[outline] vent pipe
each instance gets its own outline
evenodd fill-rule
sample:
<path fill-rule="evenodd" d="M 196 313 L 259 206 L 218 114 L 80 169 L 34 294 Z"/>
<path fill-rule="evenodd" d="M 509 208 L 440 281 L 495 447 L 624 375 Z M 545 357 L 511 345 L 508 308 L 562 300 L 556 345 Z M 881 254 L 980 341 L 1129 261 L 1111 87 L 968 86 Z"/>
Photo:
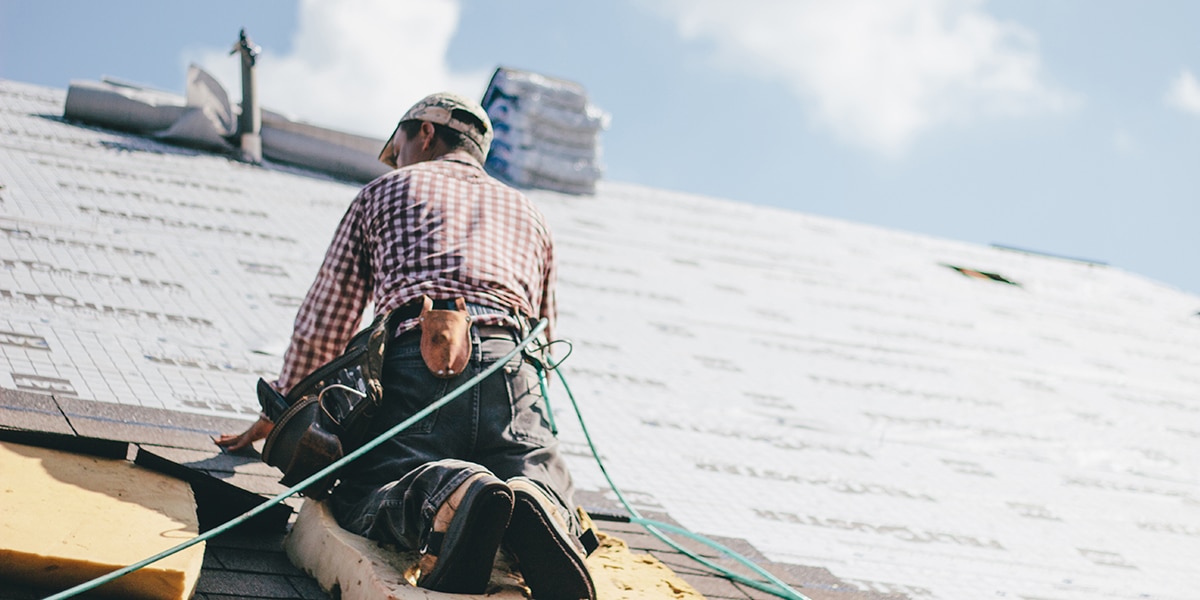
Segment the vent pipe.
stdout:
<path fill-rule="evenodd" d="M 249 40 L 243 27 L 240 33 L 240 39 L 234 46 L 230 54 L 240 54 L 241 64 L 242 94 L 241 110 L 238 121 L 237 140 L 240 147 L 243 160 L 257 164 L 262 162 L 262 151 L 261 128 L 262 118 L 257 96 L 257 89 L 255 67 L 256 58 L 262 49 Z"/>

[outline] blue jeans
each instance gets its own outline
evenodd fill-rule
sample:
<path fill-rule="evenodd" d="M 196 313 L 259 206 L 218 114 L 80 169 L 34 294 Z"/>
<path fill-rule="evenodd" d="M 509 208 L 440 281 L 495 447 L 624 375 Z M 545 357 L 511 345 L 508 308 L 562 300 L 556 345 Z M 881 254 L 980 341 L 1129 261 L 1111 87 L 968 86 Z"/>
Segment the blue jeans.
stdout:
<path fill-rule="evenodd" d="M 570 515 L 573 534 L 582 533 L 574 513 L 572 481 L 550 427 L 535 368 L 518 356 L 470 390 L 344 468 L 328 502 L 341 527 L 368 538 L 393 543 L 404 549 L 422 549 L 437 510 L 459 485 L 475 473 L 490 472 L 504 481 L 522 475 L 538 483 Z M 506 328 L 472 327 L 472 357 L 469 367 L 455 379 L 435 378 L 424 364 L 419 348 L 420 331 L 407 332 L 390 342 L 385 355 L 382 379 L 385 401 L 366 438 L 371 439 L 418 412 L 479 373 L 516 347 L 514 337 Z"/>

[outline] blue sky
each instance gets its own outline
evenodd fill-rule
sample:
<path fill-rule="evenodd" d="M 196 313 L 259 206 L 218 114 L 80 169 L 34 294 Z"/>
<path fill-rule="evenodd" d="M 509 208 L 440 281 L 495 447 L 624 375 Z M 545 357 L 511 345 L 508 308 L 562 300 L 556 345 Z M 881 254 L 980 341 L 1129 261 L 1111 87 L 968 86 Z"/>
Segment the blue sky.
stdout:
<path fill-rule="evenodd" d="M 236 60 L 226 55 L 242 26 L 262 49 L 260 83 L 265 105 L 313 122 L 383 138 L 406 107 L 429 90 L 451 89 L 478 97 L 496 65 L 522 68 L 575 80 L 586 86 L 594 103 L 613 117 L 603 139 L 607 178 L 794 210 L 983 244 L 995 243 L 1110 264 L 1200 294 L 1200 158 L 1200 2 L 1091 0 L 742 0 L 683 0 L 584 2 L 484 0 L 211 1 L 194 3 L 123 0 L 0 0 L 0 77 L 62 88 L 72 79 L 96 79 L 106 75 L 181 92 L 188 62 L 202 63 L 236 92 Z"/>

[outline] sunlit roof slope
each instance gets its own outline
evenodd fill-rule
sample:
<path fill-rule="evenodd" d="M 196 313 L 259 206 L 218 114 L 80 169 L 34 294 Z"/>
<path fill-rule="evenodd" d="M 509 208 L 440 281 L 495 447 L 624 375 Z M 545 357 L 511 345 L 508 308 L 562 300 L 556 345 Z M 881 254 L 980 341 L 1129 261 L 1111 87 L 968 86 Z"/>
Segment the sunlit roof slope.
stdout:
<path fill-rule="evenodd" d="M 1200 353 L 1200 298 L 1113 267 L 936 239 L 785 211 L 602 181 L 593 197 L 530 191 L 554 227 L 560 259 L 560 334 L 575 343 L 564 370 L 612 476 L 640 508 L 666 514 L 697 533 L 744 540 L 767 560 L 832 574 L 812 594 L 858 592 L 953 600 L 1002 597 L 1050 600 L 1109 598 L 1193 599 L 1200 582 Z M 63 92 L 0 81 L 0 388 L 249 420 L 257 413 L 253 380 L 275 373 L 296 306 L 356 185 L 277 165 L 251 166 L 213 155 L 61 121 Z M 605 486 L 559 384 L 550 391 L 581 494 L 591 501 L 605 498 Z"/>

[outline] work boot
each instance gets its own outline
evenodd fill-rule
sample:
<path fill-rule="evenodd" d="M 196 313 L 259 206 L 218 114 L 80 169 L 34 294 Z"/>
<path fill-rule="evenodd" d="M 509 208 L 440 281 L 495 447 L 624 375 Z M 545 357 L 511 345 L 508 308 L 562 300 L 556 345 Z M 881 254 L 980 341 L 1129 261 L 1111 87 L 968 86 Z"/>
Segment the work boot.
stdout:
<path fill-rule="evenodd" d="M 505 483 L 489 473 L 476 473 L 461 484 L 439 508 L 419 562 L 420 572 L 416 583 L 421 587 L 441 592 L 467 594 L 483 594 L 491 578 L 493 563 L 513 509 L 513 493 Z"/>
<path fill-rule="evenodd" d="M 595 587 L 584 560 L 586 553 L 578 538 L 572 534 L 562 508 L 549 497 L 543 489 L 530 479 L 520 477 L 509 480 L 508 484 L 514 495 L 514 508 L 503 543 L 515 557 L 526 584 L 535 600 L 595 600 Z"/>

